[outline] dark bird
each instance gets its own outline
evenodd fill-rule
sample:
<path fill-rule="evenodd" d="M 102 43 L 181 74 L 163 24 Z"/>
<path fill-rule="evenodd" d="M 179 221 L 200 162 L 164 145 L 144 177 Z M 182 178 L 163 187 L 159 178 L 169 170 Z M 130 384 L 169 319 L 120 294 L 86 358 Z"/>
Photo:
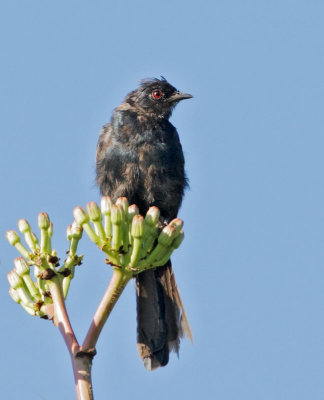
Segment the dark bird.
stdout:
<path fill-rule="evenodd" d="M 130 204 L 136 203 L 143 216 L 151 205 L 157 206 L 160 210 L 162 223 L 167 223 L 177 216 L 187 183 L 184 167 L 184 158 L 177 130 L 168 120 L 177 103 L 193 96 L 178 91 L 163 78 L 142 81 L 139 88 L 129 93 L 123 102 L 114 111 L 110 122 L 104 126 L 99 136 L 96 159 L 96 180 L 103 195 L 109 195 L 113 201 L 122 196 L 127 197 Z M 136 278 L 137 304 L 137 319 L 138 325 L 137 334 L 138 350 L 146 368 L 153 370 L 168 363 L 170 351 L 175 350 L 178 354 L 180 338 L 186 335 L 192 340 L 190 328 L 178 291 L 170 260 L 166 265 L 140 273 Z"/>

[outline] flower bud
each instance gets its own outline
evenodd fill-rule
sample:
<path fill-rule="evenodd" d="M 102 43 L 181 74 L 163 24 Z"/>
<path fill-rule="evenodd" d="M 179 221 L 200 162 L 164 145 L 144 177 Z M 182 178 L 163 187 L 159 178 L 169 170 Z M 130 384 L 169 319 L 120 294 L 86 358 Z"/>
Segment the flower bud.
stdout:
<path fill-rule="evenodd" d="M 128 205 L 128 199 L 125 197 L 119 197 L 116 202 L 116 205 L 120 205 L 121 206 L 123 210 L 125 215 L 127 215 L 129 203 Z"/>
<path fill-rule="evenodd" d="M 160 217 L 160 211 L 158 207 L 154 206 L 153 206 L 148 209 L 148 210 L 145 217 L 145 221 L 150 225 L 151 225 L 155 226 L 158 222 Z"/>
<path fill-rule="evenodd" d="M 73 221 L 71 228 L 71 234 L 73 238 L 80 240 L 82 236 L 83 229 L 81 225 L 77 224 L 76 221 Z"/>
<path fill-rule="evenodd" d="M 92 222 L 93 221 L 101 221 L 101 214 L 100 210 L 98 206 L 95 202 L 89 202 L 87 205 L 87 211 L 89 216 Z"/>
<path fill-rule="evenodd" d="M 18 222 L 18 229 L 19 229 L 21 233 L 25 233 L 30 231 L 31 229 L 29 224 L 27 220 L 25 219 L 19 219 Z"/>
<path fill-rule="evenodd" d="M 70 241 L 71 241 L 72 237 L 72 225 L 69 225 L 67 228 L 66 232 L 67 240 Z"/>
<path fill-rule="evenodd" d="M 9 289 L 9 294 L 13 301 L 20 304 L 21 300 L 18 293 L 11 287 Z"/>
<path fill-rule="evenodd" d="M 36 233 L 31 232 L 31 236 L 34 243 L 34 244 L 38 244 L 38 239 L 36 235 L 34 234 Z"/>
<path fill-rule="evenodd" d="M 75 220 L 79 225 L 83 225 L 85 223 L 89 221 L 89 217 L 87 213 L 85 211 L 81 206 L 76 206 L 73 211 L 73 215 L 75 219 Z"/>
<path fill-rule="evenodd" d="M 159 243 L 165 247 L 171 246 L 170 245 L 175 236 L 176 232 L 175 228 L 169 225 L 168 225 L 164 227 L 158 238 L 158 243 Z"/>
<path fill-rule="evenodd" d="M 123 209 L 121 205 L 116 205 L 112 204 L 111 211 L 111 220 L 113 224 L 118 225 L 122 223 L 124 219 Z"/>
<path fill-rule="evenodd" d="M 172 244 L 172 248 L 175 249 L 179 248 L 179 247 L 181 244 L 184 238 L 184 232 L 182 231 L 180 231 L 179 235 L 175 238 Z"/>
<path fill-rule="evenodd" d="M 103 215 L 110 215 L 112 202 L 110 197 L 108 196 L 103 196 L 101 200 L 101 211 Z"/>
<path fill-rule="evenodd" d="M 133 218 L 132 222 L 131 231 L 131 235 L 135 238 L 140 238 L 143 236 L 144 232 L 144 220 L 143 216 L 139 215 L 135 215 Z"/>
<path fill-rule="evenodd" d="M 101 200 L 101 211 L 104 216 L 104 227 L 105 237 L 108 238 L 111 236 L 111 210 L 112 202 L 110 197 L 108 196 L 103 196 Z"/>
<path fill-rule="evenodd" d="M 6 232 L 6 237 L 9 243 L 14 246 L 18 243 L 20 242 L 20 238 L 18 234 L 14 231 L 12 230 L 10 230 Z"/>
<path fill-rule="evenodd" d="M 48 229 L 50 225 L 50 220 L 48 214 L 44 212 L 40 213 L 39 212 L 38 219 L 38 227 L 41 229 Z"/>
<path fill-rule="evenodd" d="M 50 220 L 49 228 L 48 229 L 48 233 L 49 237 L 52 237 L 53 235 L 53 224 Z"/>
<path fill-rule="evenodd" d="M 137 205 L 134 204 L 130 206 L 129 205 L 127 214 L 128 222 L 131 223 L 134 216 L 135 215 L 139 214 L 139 210 L 137 206 Z"/>
<path fill-rule="evenodd" d="M 22 276 L 30 273 L 30 268 L 29 266 L 23 257 L 18 257 L 14 259 L 14 264 L 16 273 L 20 276 Z"/>
<path fill-rule="evenodd" d="M 172 226 L 176 229 L 176 233 L 179 233 L 181 230 L 183 226 L 183 221 L 180 219 L 178 218 L 176 218 L 172 220 L 169 224 L 171 226 Z"/>
<path fill-rule="evenodd" d="M 16 289 L 22 286 L 23 285 L 23 281 L 18 274 L 17 274 L 15 270 L 11 270 L 7 275 L 7 277 L 10 287 L 13 287 L 11 288 Z"/>

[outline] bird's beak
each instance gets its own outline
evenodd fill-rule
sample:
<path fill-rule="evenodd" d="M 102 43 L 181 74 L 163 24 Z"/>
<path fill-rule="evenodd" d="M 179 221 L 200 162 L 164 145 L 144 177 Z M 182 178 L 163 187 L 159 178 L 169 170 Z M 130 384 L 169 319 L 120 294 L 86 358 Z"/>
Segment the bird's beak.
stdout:
<path fill-rule="evenodd" d="M 174 93 L 171 97 L 168 98 L 169 102 L 177 102 L 181 100 L 192 98 L 193 96 L 189 94 L 176 91 L 178 92 Z"/>

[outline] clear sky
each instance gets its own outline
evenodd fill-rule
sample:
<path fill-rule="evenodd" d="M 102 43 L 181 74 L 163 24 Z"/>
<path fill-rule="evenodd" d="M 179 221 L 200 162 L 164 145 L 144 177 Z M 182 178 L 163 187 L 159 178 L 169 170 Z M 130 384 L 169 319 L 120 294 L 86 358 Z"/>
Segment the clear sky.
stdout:
<path fill-rule="evenodd" d="M 0 110 L 1 115 L 0 180 L 1 189 L 0 288 L 1 397 L 10 400 L 54 400 L 75 398 L 69 358 L 61 336 L 51 323 L 29 316 L 8 297 L 6 275 L 16 254 L 3 237 L 6 229 L 15 229 L 18 218 L 27 218 L 36 230 L 37 213 L 47 211 L 54 222 L 54 246 L 63 259 L 67 244 L 64 230 L 72 221 L 72 208 L 100 198 L 94 182 L 94 158 L 98 133 L 127 92 L 137 87 L 139 79 L 163 75 L 178 89 L 193 94 L 194 98 L 180 104 L 171 118 L 181 137 L 191 189 L 187 191 L 180 215 L 185 221 L 186 240 L 173 258 L 178 283 L 194 334 L 194 344 L 182 342 L 179 360 L 173 355 L 168 366 L 152 373 L 145 370 L 137 355 L 134 283 L 130 283 L 101 335 L 93 368 L 95 399 L 242 400 L 322 400 L 324 396 L 324 210 L 323 110 L 324 90 L 324 2 L 319 0 L 203 0 L 78 1 L 2 0 L 0 7 Z M 79 246 L 86 259 L 72 283 L 67 304 L 78 339 L 83 339 L 96 306 L 109 280 L 110 270 L 103 262 L 104 257 L 85 236 Z"/>

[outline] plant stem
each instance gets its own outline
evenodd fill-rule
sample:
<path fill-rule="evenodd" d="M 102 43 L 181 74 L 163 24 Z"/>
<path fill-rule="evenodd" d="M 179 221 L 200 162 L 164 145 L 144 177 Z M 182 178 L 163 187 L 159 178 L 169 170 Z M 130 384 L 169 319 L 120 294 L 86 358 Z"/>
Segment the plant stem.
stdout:
<path fill-rule="evenodd" d="M 95 347 L 101 331 L 109 315 L 131 277 L 132 273 L 119 268 L 114 268 L 112 278 L 100 303 L 93 318 L 92 322 L 82 347 L 79 346 L 68 317 L 63 296 L 62 287 L 59 277 L 55 277 L 48 282 L 54 306 L 54 324 L 58 327 L 68 349 L 70 354 L 74 375 L 77 400 L 93 400 L 93 395 L 91 377 L 92 360 L 95 354 Z"/>
<path fill-rule="evenodd" d="M 92 360 L 95 354 L 95 352 L 92 353 L 79 351 L 71 357 L 74 375 L 75 384 L 75 388 L 77 396 L 77 400 L 93 400 L 93 395 L 91 377 Z"/>
<path fill-rule="evenodd" d="M 86 337 L 81 347 L 84 352 L 93 351 L 96 345 L 98 338 L 103 327 L 114 306 L 119 298 L 125 287 L 132 276 L 131 273 L 126 271 L 119 268 L 114 268 L 113 273 L 111 280 L 101 301 L 96 311 Z"/>
<path fill-rule="evenodd" d="M 58 277 L 55 277 L 48 281 L 49 287 L 51 293 L 54 306 L 54 324 L 57 326 L 61 333 L 68 349 L 71 354 L 73 354 L 79 349 L 79 345 L 74 334 L 66 309 L 61 286 L 60 281 Z"/>
<path fill-rule="evenodd" d="M 93 400 L 92 386 L 91 381 L 91 373 L 92 359 L 95 353 L 87 352 L 82 352 L 76 338 L 69 320 L 65 305 L 60 281 L 58 277 L 55 277 L 48 281 L 51 294 L 54 306 L 54 324 L 58 327 L 67 347 L 69 351 L 73 368 L 75 383 L 75 387 L 78 400 Z"/>

